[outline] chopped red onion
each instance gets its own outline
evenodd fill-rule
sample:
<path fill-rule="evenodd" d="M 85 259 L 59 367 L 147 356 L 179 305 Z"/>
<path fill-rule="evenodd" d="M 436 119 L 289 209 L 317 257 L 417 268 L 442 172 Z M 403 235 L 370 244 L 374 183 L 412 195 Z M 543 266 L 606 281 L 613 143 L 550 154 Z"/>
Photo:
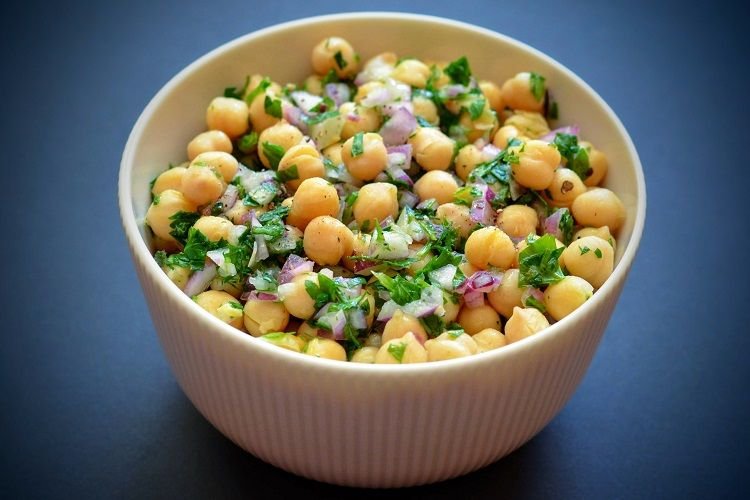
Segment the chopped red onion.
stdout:
<path fill-rule="evenodd" d="M 253 290 L 248 292 L 244 292 L 241 296 L 240 299 L 244 301 L 252 300 L 269 301 L 276 301 L 279 299 L 277 294 L 264 291 Z"/>
<path fill-rule="evenodd" d="M 225 190 L 222 196 L 218 201 L 218 203 L 222 203 L 224 210 L 225 213 L 228 209 L 233 207 L 238 198 L 238 194 L 239 192 L 237 186 L 229 184 Z"/>
<path fill-rule="evenodd" d="M 344 340 L 344 328 L 346 324 L 346 316 L 344 311 L 340 310 L 333 312 L 328 312 L 332 303 L 328 303 L 316 314 L 315 318 L 319 324 L 328 326 L 335 340 Z"/>
<path fill-rule="evenodd" d="M 488 144 L 481 148 L 482 160 L 485 161 L 489 161 L 495 158 L 500 154 L 501 150 L 493 144 Z"/>
<path fill-rule="evenodd" d="M 217 266 L 211 261 L 207 261 L 205 264 L 203 269 L 193 272 L 193 273 L 188 280 L 183 290 L 185 294 L 191 297 L 205 291 L 217 274 Z"/>
<path fill-rule="evenodd" d="M 457 288 L 456 291 L 463 294 L 466 305 L 471 308 L 481 306 L 484 302 L 484 293 L 492 291 L 501 283 L 502 277 L 493 274 L 487 271 L 482 270 L 476 272 L 472 275 Z"/>
<path fill-rule="evenodd" d="M 473 222 L 487 226 L 494 225 L 495 221 L 495 210 L 492 208 L 490 203 L 484 198 L 478 198 L 472 201 L 470 211 L 470 216 Z"/>
<path fill-rule="evenodd" d="M 375 263 L 371 261 L 360 260 L 356 260 L 358 261 L 355 261 L 353 267 L 354 267 L 354 271 L 355 273 L 359 273 L 375 266 Z"/>
<path fill-rule="evenodd" d="M 286 121 L 300 129 L 303 133 L 307 133 L 308 129 L 307 124 L 304 119 L 304 115 L 302 110 L 295 106 L 291 105 L 283 106 L 283 116 Z"/>
<path fill-rule="evenodd" d="M 539 139 L 548 142 L 552 142 L 555 138 L 558 133 L 563 134 L 567 134 L 577 136 L 579 136 L 580 132 L 580 127 L 576 125 L 567 126 L 558 128 L 551 131 Z"/>
<path fill-rule="evenodd" d="M 470 90 L 467 87 L 459 84 L 450 84 L 452 85 L 447 85 L 441 88 L 441 93 L 451 100 L 462 94 L 466 93 Z"/>
<path fill-rule="evenodd" d="M 569 209 L 565 208 L 560 208 L 544 219 L 543 226 L 543 231 L 545 234 L 549 234 L 553 236 L 557 239 L 563 241 L 563 236 L 562 231 L 559 226 L 561 219 L 562 215 Z"/>
<path fill-rule="evenodd" d="M 313 271 L 314 263 L 306 258 L 294 254 L 290 254 L 282 267 L 278 277 L 279 284 L 284 284 L 292 281 L 294 277 L 300 274 Z"/>
<path fill-rule="evenodd" d="M 402 101 L 400 102 L 396 102 L 383 105 L 381 110 L 383 115 L 391 117 L 399 111 L 404 110 L 413 115 L 413 103 L 409 101 Z"/>
<path fill-rule="evenodd" d="M 352 326 L 354 328 L 358 330 L 363 330 L 368 328 L 367 319 L 365 313 L 360 309 L 350 310 L 348 317 L 349 322 Z"/>
<path fill-rule="evenodd" d="M 387 147 L 388 159 L 388 164 L 400 167 L 406 169 L 410 168 L 412 156 L 412 147 L 409 143 L 400 145 Z"/>
<path fill-rule="evenodd" d="M 446 290 L 453 290 L 453 280 L 455 277 L 457 271 L 457 267 L 451 263 L 429 273 L 429 277 L 432 282 L 438 284 L 442 288 Z"/>
<path fill-rule="evenodd" d="M 413 186 L 413 181 L 409 175 L 401 168 L 397 167 L 388 166 L 386 170 L 390 176 L 393 180 L 403 182 L 409 186 Z"/>
<path fill-rule="evenodd" d="M 290 97 L 299 108 L 301 108 L 301 111 L 307 114 L 311 114 L 310 110 L 322 102 L 323 98 L 305 91 L 296 91 L 290 93 Z"/>
<path fill-rule="evenodd" d="M 327 83 L 324 88 L 324 92 L 328 97 L 332 99 L 337 107 L 343 103 L 349 101 L 350 97 L 350 90 L 348 86 L 344 83 Z"/>
<path fill-rule="evenodd" d="M 406 143 L 410 135 L 417 128 L 417 121 L 413 114 L 408 110 L 403 107 L 400 107 L 393 112 L 391 117 L 381 128 L 379 132 L 383 139 L 384 143 L 388 146 L 400 145 Z"/>
<path fill-rule="evenodd" d="M 412 208 L 417 205 L 419 201 L 419 197 L 411 191 L 402 191 L 400 196 L 399 203 L 400 208 L 408 207 Z"/>
<path fill-rule="evenodd" d="M 391 103 L 403 101 L 411 101 L 411 86 L 388 79 L 385 83 L 383 87 L 379 87 L 372 90 L 361 102 L 362 105 L 368 107 L 382 106 Z"/>
<path fill-rule="evenodd" d="M 543 304 L 544 302 L 544 293 L 540 289 L 532 287 L 526 287 L 523 292 L 521 298 L 521 304 L 526 305 L 526 300 L 530 297 L 532 297 L 539 302 Z"/>

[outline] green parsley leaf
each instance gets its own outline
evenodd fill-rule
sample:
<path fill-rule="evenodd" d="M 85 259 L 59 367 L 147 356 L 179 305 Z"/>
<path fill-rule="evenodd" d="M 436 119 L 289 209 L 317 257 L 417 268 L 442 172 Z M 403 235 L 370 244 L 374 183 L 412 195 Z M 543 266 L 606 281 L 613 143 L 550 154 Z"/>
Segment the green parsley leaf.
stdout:
<path fill-rule="evenodd" d="M 264 109 L 267 114 L 276 118 L 281 118 L 282 116 L 281 100 L 272 98 L 266 94 L 264 102 Z"/>
<path fill-rule="evenodd" d="M 336 110 L 332 110 L 306 119 L 306 123 L 309 125 L 315 125 L 323 122 L 329 119 L 338 117 L 341 114 Z"/>
<path fill-rule="evenodd" d="M 292 165 L 285 169 L 281 169 L 277 171 L 277 176 L 280 182 L 284 183 L 290 181 L 299 179 L 299 175 L 297 165 Z"/>
<path fill-rule="evenodd" d="M 558 225 L 561 231 L 563 239 L 563 243 L 567 246 L 571 242 L 573 234 L 574 221 L 569 209 L 563 207 L 561 216 Z"/>
<path fill-rule="evenodd" d="M 566 167 L 574 171 L 583 181 L 590 175 L 590 168 L 587 150 L 579 146 L 577 136 L 571 134 L 557 133 L 553 142 L 562 156 L 566 161 Z"/>
<path fill-rule="evenodd" d="M 341 51 L 337 51 L 334 55 L 334 59 L 338 67 L 343 70 L 343 69 L 347 67 L 347 63 L 342 54 Z"/>
<path fill-rule="evenodd" d="M 455 83 L 463 85 L 468 85 L 472 75 L 467 58 L 463 56 L 452 62 L 443 70 L 451 79 Z"/>
<path fill-rule="evenodd" d="M 595 256 L 600 259 L 601 259 L 603 255 L 601 249 L 597 248 L 594 251 Z"/>
<path fill-rule="evenodd" d="M 461 205 L 471 206 L 473 200 L 481 195 L 481 191 L 476 187 L 471 185 L 467 185 L 458 189 L 454 194 L 454 203 Z"/>
<path fill-rule="evenodd" d="M 542 101 L 545 95 L 546 90 L 545 81 L 544 77 L 536 73 L 532 72 L 529 79 L 530 85 L 530 89 L 535 99 L 540 102 Z"/>
<path fill-rule="evenodd" d="M 385 274 L 377 272 L 373 272 L 373 274 L 379 282 L 390 294 L 391 299 L 400 305 L 404 305 L 410 302 L 416 301 L 420 298 L 422 289 L 426 284 L 422 279 L 420 283 L 410 280 L 399 274 L 395 275 L 394 277 L 390 277 Z"/>
<path fill-rule="evenodd" d="M 364 147 L 363 140 L 364 132 L 359 132 L 354 135 L 352 144 L 351 153 L 352 157 L 356 157 L 361 155 L 364 151 Z"/>
<path fill-rule="evenodd" d="M 527 307 L 532 307 L 539 310 L 540 312 L 544 313 L 546 312 L 546 308 L 544 304 L 533 296 L 528 296 L 523 304 Z"/>
<path fill-rule="evenodd" d="M 421 116 L 420 115 L 416 115 L 415 117 L 419 126 L 424 128 L 425 127 L 435 127 L 435 125 L 431 123 Z"/>
<path fill-rule="evenodd" d="M 478 97 L 473 100 L 469 106 L 468 110 L 471 120 L 476 120 L 483 114 L 486 103 L 486 99 L 483 97 Z"/>
<path fill-rule="evenodd" d="M 250 76 L 246 76 L 245 82 L 241 88 L 229 87 L 225 88 L 224 93 L 224 97 L 231 98 L 239 99 L 243 99 L 243 96 L 248 86 L 250 80 Z"/>
<path fill-rule="evenodd" d="M 200 213 L 192 212 L 179 211 L 169 217 L 171 230 L 170 235 L 183 245 L 186 243 L 188 237 L 188 233 L 190 229 L 200 217 Z"/>
<path fill-rule="evenodd" d="M 581 246 L 583 247 L 579 247 L 580 255 L 583 255 L 589 252 L 590 250 L 590 248 L 586 246 Z"/>
<path fill-rule="evenodd" d="M 335 70 L 332 67 L 327 73 L 321 80 L 321 84 L 324 86 L 329 83 L 336 83 L 340 81 L 338 76 Z"/>
<path fill-rule="evenodd" d="M 248 154 L 257 148 L 259 134 L 255 131 L 253 131 L 248 134 L 242 136 L 238 141 L 238 149 L 244 153 Z"/>
<path fill-rule="evenodd" d="M 406 348 L 407 348 L 407 342 L 393 342 L 389 344 L 387 349 L 389 354 L 400 363 L 402 363 Z"/>
<path fill-rule="evenodd" d="M 283 147 L 279 145 L 265 141 L 262 144 L 263 152 L 270 164 L 273 169 L 276 169 L 281 159 L 284 155 L 285 151 Z"/>
<path fill-rule="evenodd" d="M 155 206 L 159 204 L 160 200 L 160 195 L 158 194 L 152 196 L 152 204 Z"/>
<path fill-rule="evenodd" d="M 285 206 L 279 206 L 271 210 L 266 212 L 258 216 L 258 219 L 261 224 L 265 224 L 272 221 L 282 219 L 288 215 L 290 208 Z"/>
<path fill-rule="evenodd" d="M 558 119 L 559 115 L 559 107 L 557 102 L 556 101 L 552 101 L 549 105 L 547 116 L 549 119 L 554 120 Z"/>
<path fill-rule="evenodd" d="M 271 84 L 271 80 L 267 77 L 264 77 L 254 89 L 245 96 L 245 100 L 248 105 L 252 104 L 253 100 L 259 95 L 263 93 Z"/>
<path fill-rule="evenodd" d="M 465 330 L 461 328 L 457 329 L 455 329 L 447 330 L 442 333 L 446 333 L 454 340 L 465 334 Z"/>
<path fill-rule="evenodd" d="M 555 283 L 563 279 L 564 275 L 560 267 L 559 258 L 563 251 L 564 247 L 557 248 L 555 239 L 552 235 L 546 234 L 531 242 L 527 237 L 528 246 L 521 251 L 519 255 L 519 286 L 526 286 L 541 287 L 541 286 Z"/>
<path fill-rule="evenodd" d="M 205 235 L 195 228 L 191 227 L 188 233 L 187 242 L 182 252 L 170 255 L 167 259 L 167 265 L 170 267 L 182 267 L 194 270 L 199 270 L 203 269 L 205 264 L 206 254 L 212 247 L 211 242 L 207 239 Z"/>
<path fill-rule="evenodd" d="M 425 329 L 425 330 L 431 338 L 437 337 L 445 331 L 445 324 L 441 318 L 434 314 L 418 319 Z"/>

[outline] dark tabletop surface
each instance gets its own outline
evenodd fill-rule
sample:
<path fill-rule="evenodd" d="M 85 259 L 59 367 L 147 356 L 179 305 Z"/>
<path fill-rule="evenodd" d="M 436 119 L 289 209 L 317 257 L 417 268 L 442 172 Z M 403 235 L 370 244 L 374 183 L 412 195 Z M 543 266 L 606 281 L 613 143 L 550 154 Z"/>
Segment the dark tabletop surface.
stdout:
<path fill-rule="evenodd" d="M 116 205 L 116 183 L 120 156 L 128 134 L 145 104 L 170 77 L 203 53 L 246 32 L 300 17 L 356 9 L 354 2 L 131 1 L 83 4 L 25 4 L 5 7 L 0 22 L 2 63 L 2 227 L 3 231 L 2 340 L 0 347 L 0 497 L 133 498 L 316 497 L 387 497 L 395 492 L 342 489 L 302 479 L 265 464 L 234 446 L 206 422 L 181 393 L 162 355 L 125 245 Z M 745 198 L 750 178 L 743 150 L 750 150 L 747 128 L 748 45 L 744 30 L 747 8 L 717 4 L 623 2 L 397 2 L 384 0 L 370 7 L 433 14 L 469 22 L 510 35 L 551 55 L 589 82 L 620 116 L 640 152 L 648 185 L 649 206 L 643 243 L 619 304 L 586 378 L 566 407 L 536 438 L 507 458 L 469 476 L 396 494 L 433 498 L 750 498 L 750 361 L 750 307 L 747 300 L 749 228 Z"/>

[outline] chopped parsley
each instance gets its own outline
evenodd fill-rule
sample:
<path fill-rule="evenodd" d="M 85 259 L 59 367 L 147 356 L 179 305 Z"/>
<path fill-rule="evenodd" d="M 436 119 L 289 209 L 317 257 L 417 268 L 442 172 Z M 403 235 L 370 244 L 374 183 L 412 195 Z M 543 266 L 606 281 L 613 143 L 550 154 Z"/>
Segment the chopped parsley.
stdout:
<path fill-rule="evenodd" d="M 178 267 L 182 267 L 196 271 L 203 269 L 205 262 L 207 252 L 215 247 L 207 238 L 204 234 L 192 226 L 188 232 L 187 242 L 182 252 L 170 255 L 166 259 L 165 263 L 169 268 Z"/>
<path fill-rule="evenodd" d="M 282 116 L 281 100 L 273 98 L 266 94 L 264 102 L 264 109 L 267 114 L 276 118 L 281 118 Z"/>
<path fill-rule="evenodd" d="M 323 122 L 329 119 L 338 117 L 341 114 L 336 110 L 332 110 L 306 119 L 307 125 L 315 125 Z"/>
<path fill-rule="evenodd" d="M 399 363 L 403 363 L 403 359 L 407 346 L 408 346 L 406 342 L 393 342 L 389 344 L 387 349 L 389 354 Z"/>
<path fill-rule="evenodd" d="M 263 93 L 271 84 L 271 80 L 267 77 L 264 77 L 254 89 L 245 96 L 245 100 L 248 105 L 252 104 L 253 100 L 259 95 Z"/>
<path fill-rule="evenodd" d="M 356 157 L 362 155 L 364 151 L 364 146 L 363 142 L 364 132 L 359 132 L 354 135 L 351 149 L 351 153 L 352 157 Z"/>
<path fill-rule="evenodd" d="M 242 136 L 238 141 L 238 149 L 244 153 L 248 154 L 257 148 L 259 134 L 255 131 L 253 131 L 248 134 Z"/>
<path fill-rule="evenodd" d="M 544 99 L 546 91 L 545 78 L 537 73 L 531 72 L 529 80 L 530 84 L 530 89 L 535 99 L 540 102 Z"/>
<path fill-rule="evenodd" d="M 559 115 L 559 107 L 557 102 L 555 101 L 551 101 L 549 105 L 547 113 L 547 117 L 552 120 L 554 120 L 558 119 Z"/>
<path fill-rule="evenodd" d="M 449 76 L 454 83 L 463 85 L 467 85 L 470 83 L 472 74 L 466 57 L 463 56 L 447 65 L 443 71 Z"/>
<path fill-rule="evenodd" d="M 553 143 L 557 148 L 561 155 L 566 161 L 566 167 L 574 171 L 583 181 L 590 175 L 591 171 L 589 162 L 588 153 L 585 148 L 580 147 L 577 136 L 571 134 L 557 133 L 554 138 Z"/>
<path fill-rule="evenodd" d="M 573 234 L 574 221 L 569 209 L 563 207 L 561 216 L 558 225 L 562 235 L 563 242 L 566 246 L 571 242 Z"/>
<path fill-rule="evenodd" d="M 321 80 L 322 85 L 325 85 L 329 83 L 336 83 L 340 81 L 338 76 L 335 70 L 332 68 L 325 74 Z"/>
<path fill-rule="evenodd" d="M 262 144 L 263 152 L 272 168 L 276 169 L 281 159 L 285 153 L 285 151 L 283 147 L 279 145 L 265 141 Z"/>
<path fill-rule="evenodd" d="M 479 97 L 474 99 L 468 107 L 468 111 L 471 119 L 476 120 L 483 114 L 486 103 L 486 99 L 483 97 Z"/>
<path fill-rule="evenodd" d="M 460 188 L 454 193 L 454 203 L 461 205 L 471 206 L 473 200 L 480 196 L 482 194 L 479 188 L 471 185 L 467 185 Z"/>
<path fill-rule="evenodd" d="M 168 218 L 171 220 L 170 227 L 171 228 L 170 235 L 183 245 L 185 245 L 188 238 L 188 234 L 190 229 L 200 217 L 200 213 L 194 212 L 179 211 Z"/>
<path fill-rule="evenodd" d="M 382 273 L 377 272 L 373 272 L 373 274 L 382 286 L 389 292 L 391 299 L 401 306 L 420 299 L 421 291 L 427 284 L 422 280 L 412 281 L 399 274 L 392 277 Z"/>
<path fill-rule="evenodd" d="M 527 238 L 528 246 L 521 251 L 519 255 L 519 286 L 524 286 L 541 287 L 541 286 L 555 283 L 563 279 L 564 275 L 559 264 L 559 258 L 563 251 L 564 247 L 557 248 L 555 239 L 552 235 L 546 234 L 532 241 L 531 238 Z"/>
<path fill-rule="evenodd" d="M 527 307 L 532 307 L 539 310 L 540 312 L 544 313 L 546 312 L 546 308 L 543 302 L 540 301 L 533 296 L 528 296 L 523 304 Z"/>
<path fill-rule="evenodd" d="M 241 88 L 229 87 L 225 88 L 224 93 L 224 97 L 239 99 L 243 99 L 243 95 L 244 95 L 249 84 L 250 78 L 251 77 L 247 76 L 243 85 Z"/>
<path fill-rule="evenodd" d="M 594 250 L 594 254 L 597 258 L 601 259 L 603 255 L 601 249 L 597 248 Z"/>
<path fill-rule="evenodd" d="M 579 246 L 580 255 L 584 255 L 590 251 L 590 248 L 586 246 L 581 246 L 580 248 Z"/>
<path fill-rule="evenodd" d="M 299 175 L 297 165 L 292 165 L 289 167 L 284 169 L 280 169 L 277 171 L 277 175 L 280 182 L 284 183 L 290 181 L 299 179 Z"/>
<path fill-rule="evenodd" d="M 347 63 L 342 54 L 341 51 L 337 51 L 334 55 L 334 59 L 336 63 L 337 66 L 342 70 L 347 67 Z"/>

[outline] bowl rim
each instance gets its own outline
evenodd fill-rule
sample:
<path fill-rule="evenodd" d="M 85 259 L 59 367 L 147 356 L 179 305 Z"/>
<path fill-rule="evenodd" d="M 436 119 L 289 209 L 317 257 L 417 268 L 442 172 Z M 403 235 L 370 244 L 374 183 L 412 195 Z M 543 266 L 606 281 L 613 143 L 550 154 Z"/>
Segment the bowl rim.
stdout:
<path fill-rule="evenodd" d="M 129 135 L 122 155 L 118 180 L 118 201 L 121 221 L 134 259 L 140 262 L 156 284 L 160 293 L 165 294 L 175 303 L 180 304 L 186 313 L 195 315 L 212 328 L 210 334 L 220 336 L 221 341 L 239 344 L 273 360 L 297 366 L 302 369 L 329 372 L 347 371 L 350 376 L 369 375 L 401 377 L 407 374 L 432 373 L 435 369 L 450 374 L 483 364 L 494 364 L 519 353 L 532 351 L 555 336 L 562 334 L 581 317 L 610 297 L 625 280 L 637 252 L 644 228 L 647 203 L 645 181 L 641 162 L 632 140 L 620 119 L 600 95 L 575 73 L 551 57 L 525 43 L 493 30 L 464 22 L 431 15 L 381 11 L 336 13 L 302 18 L 268 26 L 233 39 L 209 51 L 183 68 L 158 90 L 138 117 Z M 590 95 L 614 124 L 632 158 L 636 184 L 636 202 L 635 219 L 630 240 L 612 274 L 583 306 L 536 334 L 503 347 L 463 358 L 444 360 L 438 363 L 421 363 L 389 365 L 343 362 L 303 355 L 278 347 L 228 325 L 196 305 L 193 300 L 175 286 L 157 264 L 140 233 L 132 205 L 131 177 L 134 164 L 134 152 L 146 126 L 160 102 L 181 82 L 222 53 L 276 32 L 323 23 L 361 19 L 394 20 L 409 21 L 459 29 L 494 38 L 522 50 L 554 67 Z"/>

